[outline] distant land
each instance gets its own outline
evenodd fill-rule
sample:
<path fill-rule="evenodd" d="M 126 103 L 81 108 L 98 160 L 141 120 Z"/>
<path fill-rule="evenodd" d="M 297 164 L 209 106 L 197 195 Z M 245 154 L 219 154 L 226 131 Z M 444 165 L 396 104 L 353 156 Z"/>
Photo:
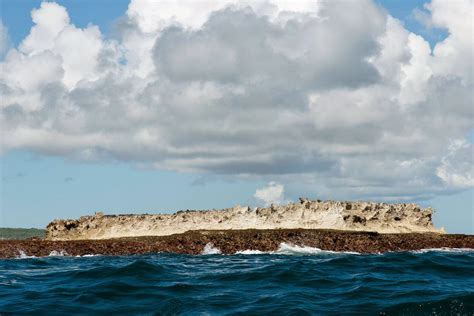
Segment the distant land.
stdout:
<path fill-rule="evenodd" d="M 43 229 L 31 228 L 1 228 L 0 226 L 0 238 L 1 240 L 10 239 L 22 240 L 35 237 L 44 238 L 45 234 L 45 230 Z"/>

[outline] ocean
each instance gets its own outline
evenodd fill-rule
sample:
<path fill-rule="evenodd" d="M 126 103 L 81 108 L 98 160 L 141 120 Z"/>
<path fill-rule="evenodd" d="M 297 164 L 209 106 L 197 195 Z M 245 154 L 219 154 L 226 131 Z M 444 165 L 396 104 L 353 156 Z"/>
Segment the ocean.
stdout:
<path fill-rule="evenodd" d="M 278 251 L 271 253 L 248 251 L 232 255 L 221 255 L 218 250 L 209 245 L 203 255 L 182 255 L 161 253 L 131 256 L 99 256 L 69 257 L 54 251 L 49 257 L 29 258 L 23 255 L 16 259 L 0 260 L 0 313 L 20 313 L 57 315 L 80 314 L 199 315 L 312 315 L 316 314 L 429 315 L 474 315 L 474 250 L 441 249 L 366 255 L 354 253 L 339 253 L 322 251 L 315 248 L 299 247 L 282 244 Z"/>

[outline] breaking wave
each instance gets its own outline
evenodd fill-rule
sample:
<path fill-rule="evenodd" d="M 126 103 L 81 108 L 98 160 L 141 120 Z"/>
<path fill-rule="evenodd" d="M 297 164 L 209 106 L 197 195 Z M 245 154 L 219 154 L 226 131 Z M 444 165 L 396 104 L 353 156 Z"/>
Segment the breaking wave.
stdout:
<path fill-rule="evenodd" d="M 206 244 L 201 254 L 204 255 L 221 254 L 221 253 L 220 249 L 216 248 L 212 243 L 207 243 L 209 244 Z"/>
<path fill-rule="evenodd" d="M 234 254 L 239 255 L 260 255 L 267 254 L 290 255 L 306 255 L 329 254 L 346 254 L 359 255 L 360 253 L 356 252 L 340 251 L 331 251 L 323 250 L 318 248 L 306 246 L 302 246 L 294 245 L 286 243 L 281 243 L 279 247 L 276 251 L 264 251 L 248 249 L 242 251 L 238 251 Z M 203 255 L 222 254 L 221 250 L 213 245 L 212 243 L 207 243 L 201 253 Z"/>
<path fill-rule="evenodd" d="M 248 255 L 274 254 L 285 255 L 307 255 L 328 254 L 350 254 L 357 255 L 361 254 L 357 252 L 339 251 L 333 251 L 323 250 L 319 248 L 312 247 L 306 246 L 302 246 L 294 245 L 286 243 L 281 243 L 279 247 L 276 251 L 268 251 L 266 252 L 258 250 L 252 250 L 250 249 L 236 252 L 235 254 Z"/>
<path fill-rule="evenodd" d="M 48 257 L 60 257 L 69 256 L 69 254 L 64 250 L 54 250 L 49 253 Z M 18 253 L 18 257 L 17 255 L 16 259 L 28 259 L 37 258 L 39 257 L 27 255 L 23 250 L 19 250 Z"/>
<path fill-rule="evenodd" d="M 302 255 L 325 254 L 353 254 L 357 255 L 361 253 L 356 252 L 340 251 L 332 251 L 322 250 L 318 248 L 311 247 L 305 246 L 301 246 L 293 245 L 285 243 L 281 243 L 278 250 L 274 253 L 280 254 L 297 255 Z"/>
<path fill-rule="evenodd" d="M 19 250 L 19 253 L 17 257 L 15 258 L 18 259 L 23 259 L 36 258 L 36 256 L 30 256 L 26 254 L 23 250 Z"/>
<path fill-rule="evenodd" d="M 58 250 L 54 250 L 50 252 L 49 256 L 52 257 L 59 257 L 68 256 L 68 253 L 64 250 L 56 251 Z"/>
<path fill-rule="evenodd" d="M 249 250 L 238 251 L 234 254 L 250 255 L 265 254 L 272 253 L 270 252 L 266 252 L 258 250 L 253 250 L 247 249 Z"/>
<path fill-rule="evenodd" d="M 474 252 L 474 249 L 468 248 L 448 248 L 444 247 L 442 248 L 431 248 L 416 250 L 410 251 L 413 253 L 419 253 L 419 254 L 431 252 L 442 252 L 453 253 L 457 253 Z"/>

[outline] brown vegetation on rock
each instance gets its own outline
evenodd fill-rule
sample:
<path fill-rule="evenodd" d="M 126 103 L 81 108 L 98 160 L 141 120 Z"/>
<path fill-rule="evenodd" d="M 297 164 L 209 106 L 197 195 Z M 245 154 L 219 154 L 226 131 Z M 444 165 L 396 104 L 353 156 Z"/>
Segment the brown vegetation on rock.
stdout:
<path fill-rule="evenodd" d="M 17 257 L 22 253 L 31 256 L 48 256 L 52 251 L 61 252 L 73 256 L 79 256 L 91 254 L 112 255 L 129 255 L 162 252 L 185 254 L 200 254 L 207 244 L 211 244 L 225 254 L 233 254 L 239 251 L 249 250 L 276 251 L 282 243 L 301 246 L 307 246 L 334 251 L 353 251 L 363 253 L 373 253 L 447 247 L 452 248 L 474 248 L 474 235 L 456 235 L 425 233 L 381 234 L 374 232 L 300 229 L 288 229 L 260 230 L 250 229 L 248 230 L 231 230 L 189 231 L 185 233 L 168 236 L 140 237 L 99 240 L 86 240 L 56 241 L 36 239 L 32 240 L 0 240 L 0 258 L 10 258 Z"/>

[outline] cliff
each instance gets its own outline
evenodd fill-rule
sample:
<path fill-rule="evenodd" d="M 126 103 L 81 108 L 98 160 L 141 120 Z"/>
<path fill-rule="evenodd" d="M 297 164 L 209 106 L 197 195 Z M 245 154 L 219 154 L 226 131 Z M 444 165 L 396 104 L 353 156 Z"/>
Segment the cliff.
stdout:
<path fill-rule="evenodd" d="M 398 233 L 427 232 L 442 233 L 442 230 L 435 229 L 432 223 L 432 216 L 433 210 L 429 208 L 423 209 L 415 204 L 393 204 L 357 201 L 358 202 L 338 201 L 313 201 L 301 198 L 299 203 L 291 203 L 287 205 L 272 205 L 266 208 L 254 208 L 237 206 L 232 208 L 221 210 L 195 211 L 180 211 L 174 214 L 114 215 L 105 215 L 98 213 L 93 216 L 83 216 L 76 220 L 55 220 L 47 226 L 46 239 L 53 240 L 105 239 L 126 237 L 149 236 L 164 236 L 183 233 L 190 230 L 231 230 L 254 229 L 329 229 L 359 231 L 371 231 L 381 233 Z"/>

